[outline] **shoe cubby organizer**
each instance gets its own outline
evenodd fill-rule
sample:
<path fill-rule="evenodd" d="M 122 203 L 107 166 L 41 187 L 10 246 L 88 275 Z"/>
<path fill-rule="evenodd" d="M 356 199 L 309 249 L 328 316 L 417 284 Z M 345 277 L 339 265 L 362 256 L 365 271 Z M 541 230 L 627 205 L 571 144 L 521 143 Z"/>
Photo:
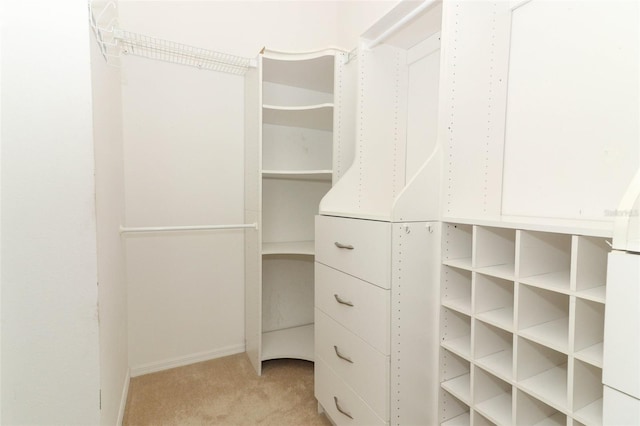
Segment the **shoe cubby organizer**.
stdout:
<path fill-rule="evenodd" d="M 602 425 L 602 359 L 608 244 L 607 238 L 554 232 L 445 222 L 443 229 L 440 324 L 441 330 L 440 381 L 440 424 L 448 425 Z"/>

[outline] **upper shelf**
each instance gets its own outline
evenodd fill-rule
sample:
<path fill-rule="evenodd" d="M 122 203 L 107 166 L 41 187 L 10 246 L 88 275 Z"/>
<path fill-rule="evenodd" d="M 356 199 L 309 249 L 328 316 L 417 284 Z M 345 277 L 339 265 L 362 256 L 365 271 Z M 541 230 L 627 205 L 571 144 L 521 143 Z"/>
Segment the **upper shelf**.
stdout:
<path fill-rule="evenodd" d="M 333 103 L 325 103 L 321 104 L 304 106 L 289 106 L 263 105 L 263 122 L 267 124 L 306 128 L 329 131 L 333 130 Z"/>
<path fill-rule="evenodd" d="M 303 60 L 295 60 L 296 56 L 291 56 L 291 59 L 285 59 L 287 55 L 277 55 L 278 59 L 268 58 L 269 52 L 265 52 L 263 59 L 263 80 L 265 81 L 293 86 L 326 93 L 333 93 L 334 81 L 334 54 L 327 52 L 319 52 L 320 56 Z"/>

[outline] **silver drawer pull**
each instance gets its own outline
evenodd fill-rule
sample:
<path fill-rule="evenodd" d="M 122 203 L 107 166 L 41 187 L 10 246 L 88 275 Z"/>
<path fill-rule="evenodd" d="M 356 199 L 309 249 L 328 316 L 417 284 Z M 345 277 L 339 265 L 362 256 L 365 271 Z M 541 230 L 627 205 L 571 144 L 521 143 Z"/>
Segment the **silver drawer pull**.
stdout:
<path fill-rule="evenodd" d="M 342 355 L 336 345 L 334 345 L 334 349 L 337 357 L 348 362 L 353 364 L 353 361 L 348 357 L 344 355 Z"/>
<path fill-rule="evenodd" d="M 337 242 L 334 242 L 335 246 L 341 249 L 353 250 L 354 249 L 353 245 L 348 245 Z"/>
<path fill-rule="evenodd" d="M 341 298 L 336 294 L 334 294 L 334 296 L 337 302 L 344 305 L 351 307 L 355 306 L 354 305 L 352 302 L 348 301 L 346 301 Z"/>
<path fill-rule="evenodd" d="M 334 398 L 334 400 L 336 408 L 340 413 L 353 420 L 354 418 L 346 411 L 341 408 L 339 404 L 338 399 L 335 395 Z"/>

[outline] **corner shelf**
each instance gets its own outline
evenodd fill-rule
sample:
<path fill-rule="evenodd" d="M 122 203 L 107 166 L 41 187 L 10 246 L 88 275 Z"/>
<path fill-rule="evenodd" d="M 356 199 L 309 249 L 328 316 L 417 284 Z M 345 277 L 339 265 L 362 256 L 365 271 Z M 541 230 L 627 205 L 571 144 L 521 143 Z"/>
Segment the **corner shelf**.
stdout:
<path fill-rule="evenodd" d="M 329 131 L 333 131 L 333 103 L 325 103 L 321 104 L 304 106 L 291 106 L 263 105 L 263 121 L 267 124 L 292 127 L 300 127 L 319 130 Z"/>
<path fill-rule="evenodd" d="M 323 170 L 262 170 L 262 177 L 266 179 L 285 179 L 304 180 L 331 181 L 333 171 L 327 169 Z"/>
<path fill-rule="evenodd" d="M 314 241 L 295 241 L 291 242 L 282 242 L 262 243 L 262 255 L 277 255 L 281 254 L 314 256 L 315 252 L 315 248 Z"/>
<path fill-rule="evenodd" d="M 262 338 L 263 345 L 262 350 L 262 361 L 273 359 L 290 358 L 314 361 L 314 325 L 310 324 L 296 327 L 278 330 L 263 333 Z"/>

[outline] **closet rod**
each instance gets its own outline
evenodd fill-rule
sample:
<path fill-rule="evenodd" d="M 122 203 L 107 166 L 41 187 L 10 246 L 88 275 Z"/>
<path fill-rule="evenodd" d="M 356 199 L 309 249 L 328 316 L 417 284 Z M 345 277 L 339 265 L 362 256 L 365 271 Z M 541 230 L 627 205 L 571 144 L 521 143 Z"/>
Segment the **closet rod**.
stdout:
<path fill-rule="evenodd" d="M 120 233 L 133 233 L 156 232 L 179 231 L 191 231 L 210 230 L 233 229 L 240 229 L 249 228 L 258 229 L 257 223 L 250 224 L 241 224 L 219 225 L 184 226 L 149 227 L 126 227 L 120 226 Z"/>
<path fill-rule="evenodd" d="M 440 0 L 426 0 L 411 12 L 405 16 L 399 21 L 385 31 L 376 38 L 366 45 L 366 49 L 371 49 L 382 43 L 400 29 L 406 24 L 419 14 Z"/>

